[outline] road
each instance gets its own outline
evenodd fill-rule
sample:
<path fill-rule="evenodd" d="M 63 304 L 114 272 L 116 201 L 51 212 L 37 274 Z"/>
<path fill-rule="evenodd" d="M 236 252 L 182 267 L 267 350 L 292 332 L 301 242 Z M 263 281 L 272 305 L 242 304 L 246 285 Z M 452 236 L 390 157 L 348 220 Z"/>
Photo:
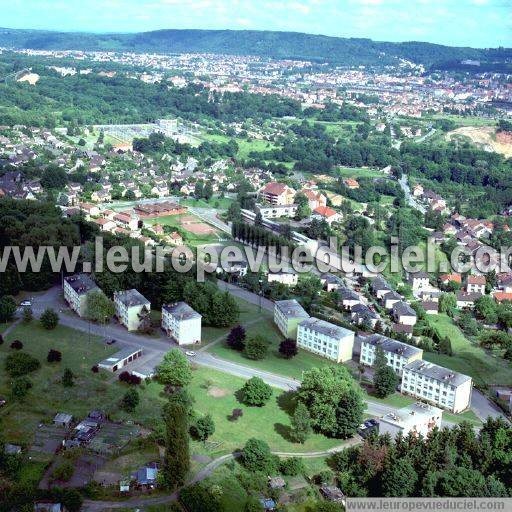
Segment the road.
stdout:
<path fill-rule="evenodd" d="M 404 192 L 406 200 L 411 207 L 419 211 L 423 214 L 427 213 L 426 212 L 426 207 L 420 203 L 412 196 L 408 182 L 408 177 L 406 174 L 402 174 L 401 178 L 398 181 L 401 187 Z"/>
<path fill-rule="evenodd" d="M 217 215 L 219 210 L 214 208 L 206 208 L 192 207 L 188 207 L 188 211 L 196 216 L 205 222 L 212 225 L 221 231 L 227 234 L 231 237 L 231 227 L 227 224 L 218 218 Z"/>

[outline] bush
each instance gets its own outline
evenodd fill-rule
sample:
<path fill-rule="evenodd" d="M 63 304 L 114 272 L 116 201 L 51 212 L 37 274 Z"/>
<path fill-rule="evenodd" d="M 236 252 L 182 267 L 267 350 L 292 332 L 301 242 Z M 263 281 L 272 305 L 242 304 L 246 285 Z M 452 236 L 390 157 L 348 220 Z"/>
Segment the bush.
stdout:
<path fill-rule="evenodd" d="M 4 342 L 4 339 L 2 335 L 0 333 L 0 344 L 1 346 Z"/>
<path fill-rule="evenodd" d="M 66 387 L 70 387 L 74 386 L 74 375 L 72 371 L 68 368 L 67 367 L 64 371 L 63 376 L 61 381 L 63 386 Z"/>
<path fill-rule="evenodd" d="M 133 412 L 139 403 L 140 399 L 139 394 L 135 388 L 130 388 L 125 394 L 122 399 L 121 403 L 121 407 L 124 411 L 129 412 Z"/>
<path fill-rule="evenodd" d="M 272 388 L 259 377 L 253 377 L 247 381 L 241 389 L 241 392 L 244 403 L 251 406 L 263 406 L 269 400 L 272 395 Z"/>
<path fill-rule="evenodd" d="M 91 371 L 94 373 L 99 373 L 99 367 L 97 364 L 92 367 L 91 366 Z"/>
<path fill-rule="evenodd" d="M 11 343 L 10 348 L 17 350 L 21 350 L 23 348 L 23 344 L 20 340 L 16 340 Z"/>
<path fill-rule="evenodd" d="M 296 476 L 300 474 L 304 471 L 304 466 L 302 460 L 297 457 L 291 457 L 280 462 L 280 471 L 283 475 L 288 476 Z"/>
<path fill-rule="evenodd" d="M 14 399 L 23 399 L 28 393 L 32 385 L 31 381 L 25 376 L 21 376 L 14 379 L 11 386 L 11 394 Z"/>
<path fill-rule="evenodd" d="M 238 408 L 234 408 L 236 409 L 233 409 L 230 419 L 232 421 L 236 421 L 243 416 L 243 410 Z"/>
<path fill-rule="evenodd" d="M 119 380 L 130 385 L 139 385 L 141 382 L 141 378 L 127 371 L 123 371 L 119 376 Z"/>
<path fill-rule="evenodd" d="M 271 454 L 270 448 L 266 442 L 251 437 L 247 442 L 242 450 L 241 457 L 241 463 L 249 472 L 262 472 L 268 474 L 276 473 L 279 459 Z"/>
<path fill-rule="evenodd" d="M 40 322 L 43 328 L 48 330 L 52 330 L 56 328 L 58 324 L 59 318 L 56 312 L 52 309 L 48 308 L 43 313 L 40 318 Z"/>
<path fill-rule="evenodd" d="M 70 461 L 66 460 L 54 469 L 52 473 L 52 477 L 56 480 L 62 481 L 66 481 L 66 482 L 70 480 L 74 472 L 74 466 Z"/>
<path fill-rule="evenodd" d="M 294 339 L 287 338 L 281 342 L 279 346 L 279 352 L 284 358 L 288 359 L 292 358 L 298 354 L 298 350 L 297 343 Z"/>
<path fill-rule="evenodd" d="M 60 362 L 62 359 L 62 354 L 59 350 L 50 349 L 47 356 L 47 362 L 49 363 L 56 362 Z"/>
<path fill-rule="evenodd" d="M 13 353 L 7 356 L 5 360 L 5 370 L 10 377 L 19 377 L 27 374 L 36 370 L 40 368 L 40 363 L 37 359 L 30 355 L 26 353 L 22 352 L 16 352 L 18 353 Z"/>
<path fill-rule="evenodd" d="M 265 358 L 267 354 L 268 350 L 268 344 L 266 340 L 259 336 L 255 336 L 250 338 L 246 341 L 245 346 L 243 352 L 245 356 L 249 359 L 256 360 L 261 360 Z"/>

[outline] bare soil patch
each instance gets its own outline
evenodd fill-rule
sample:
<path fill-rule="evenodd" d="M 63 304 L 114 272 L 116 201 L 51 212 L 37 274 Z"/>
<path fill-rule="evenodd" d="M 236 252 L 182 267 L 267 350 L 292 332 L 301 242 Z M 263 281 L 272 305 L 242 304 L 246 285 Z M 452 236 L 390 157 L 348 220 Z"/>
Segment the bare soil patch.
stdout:
<path fill-rule="evenodd" d="M 213 386 L 214 387 L 209 388 L 207 395 L 216 398 L 221 398 L 228 395 L 229 391 L 223 388 L 221 388 Z"/>

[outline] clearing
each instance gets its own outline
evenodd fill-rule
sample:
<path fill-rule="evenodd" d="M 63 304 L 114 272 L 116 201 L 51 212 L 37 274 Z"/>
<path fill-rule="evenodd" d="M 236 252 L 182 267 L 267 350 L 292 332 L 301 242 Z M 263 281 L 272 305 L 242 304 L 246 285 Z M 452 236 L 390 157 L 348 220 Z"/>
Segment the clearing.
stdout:
<path fill-rule="evenodd" d="M 497 140 L 496 135 L 496 130 L 494 127 L 484 126 L 463 126 L 446 134 L 446 139 L 451 140 L 459 136 L 468 138 L 475 144 L 485 150 L 499 153 L 508 158 L 512 157 L 512 143 L 504 140 L 502 141 Z"/>

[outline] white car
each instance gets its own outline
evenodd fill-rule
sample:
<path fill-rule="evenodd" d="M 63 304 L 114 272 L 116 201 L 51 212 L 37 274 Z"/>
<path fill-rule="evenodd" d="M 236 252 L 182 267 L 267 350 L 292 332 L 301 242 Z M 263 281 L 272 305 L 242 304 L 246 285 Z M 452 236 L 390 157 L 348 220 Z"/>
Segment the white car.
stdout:
<path fill-rule="evenodd" d="M 32 305 L 31 301 L 29 300 L 25 300 L 20 303 L 21 308 L 22 307 L 31 307 Z"/>
<path fill-rule="evenodd" d="M 192 351 L 186 351 L 185 354 L 190 357 L 192 357 L 196 356 L 196 352 Z"/>

